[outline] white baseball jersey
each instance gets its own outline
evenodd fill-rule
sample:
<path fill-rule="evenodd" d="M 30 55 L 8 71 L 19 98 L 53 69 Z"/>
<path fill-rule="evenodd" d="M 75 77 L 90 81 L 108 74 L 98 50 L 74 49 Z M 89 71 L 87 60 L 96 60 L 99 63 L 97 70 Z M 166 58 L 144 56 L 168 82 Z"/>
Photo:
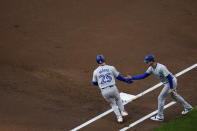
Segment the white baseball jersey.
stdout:
<path fill-rule="evenodd" d="M 174 77 L 172 73 L 168 71 L 167 67 L 159 63 L 158 62 L 155 69 L 151 66 L 147 69 L 146 73 L 151 74 L 151 73 L 155 75 L 157 79 L 163 83 L 167 83 L 168 81 L 167 77 L 169 74 L 173 77 Z"/>
<path fill-rule="evenodd" d="M 101 65 L 103 66 L 100 66 L 96 69 L 94 70 L 93 75 L 93 80 L 91 81 L 96 82 L 98 82 L 99 87 L 102 88 L 112 85 L 115 85 L 115 79 L 119 74 L 119 73 L 115 68 L 114 66 L 105 65 Z"/>

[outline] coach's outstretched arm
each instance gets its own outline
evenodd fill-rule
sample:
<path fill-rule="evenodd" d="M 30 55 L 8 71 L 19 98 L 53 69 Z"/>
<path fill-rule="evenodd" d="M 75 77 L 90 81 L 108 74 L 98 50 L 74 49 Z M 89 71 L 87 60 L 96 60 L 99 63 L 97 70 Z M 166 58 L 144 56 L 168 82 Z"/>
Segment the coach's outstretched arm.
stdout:
<path fill-rule="evenodd" d="M 150 74 L 146 72 L 145 73 L 137 76 L 132 77 L 131 79 L 134 80 L 140 80 L 145 78 L 149 76 Z"/>

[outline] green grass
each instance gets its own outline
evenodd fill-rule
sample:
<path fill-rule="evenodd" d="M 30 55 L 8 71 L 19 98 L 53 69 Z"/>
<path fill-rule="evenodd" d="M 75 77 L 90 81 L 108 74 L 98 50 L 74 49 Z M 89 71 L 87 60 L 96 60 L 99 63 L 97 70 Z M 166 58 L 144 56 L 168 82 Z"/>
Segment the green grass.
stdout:
<path fill-rule="evenodd" d="M 173 120 L 172 120 L 160 127 L 155 129 L 154 131 L 197 131 L 197 107 L 194 108 L 194 109 L 185 115 L 182 115 Z"/>

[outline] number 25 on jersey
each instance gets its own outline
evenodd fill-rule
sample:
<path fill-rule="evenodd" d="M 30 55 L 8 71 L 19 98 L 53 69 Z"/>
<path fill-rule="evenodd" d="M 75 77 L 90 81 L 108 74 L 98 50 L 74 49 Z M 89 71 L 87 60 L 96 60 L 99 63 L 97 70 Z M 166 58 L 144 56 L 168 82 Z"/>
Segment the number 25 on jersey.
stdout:
<path fill-rule="evenodd" d="M 107 74 L 101 75 L 98 77 L 102 79 L 101 82 L 101 84 L 105 84 L 105 83 L 113 81 L 112 80 L 112 76 L 111 78 L 110 73 L 105 73 Z"/>

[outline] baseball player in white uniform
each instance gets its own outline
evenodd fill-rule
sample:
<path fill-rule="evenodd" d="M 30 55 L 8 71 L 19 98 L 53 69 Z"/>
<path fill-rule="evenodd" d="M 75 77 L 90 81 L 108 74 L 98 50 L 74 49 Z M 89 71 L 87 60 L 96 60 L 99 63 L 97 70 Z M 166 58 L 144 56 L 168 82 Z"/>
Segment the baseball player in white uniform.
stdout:
<path fill-rule="evenodd" d="M 127 116 L 128 114 L 125 110 L 121 99 L 120 96 L 119 92 L 115 84 L 115 78 L 116 78 L 121 81 L 123 81 L 127 83 L 132 83 L 132 82 L 131 78 L 126 78 L 122 77 L 118 71 L 116 70 L 114 66 L 106 65 L 105 60 L 106 59 L 102 56 L 104 55 L 98 55 L 96 58 L 96 60 L 99 65 L 100 66 L 96 68 L 93 73 L 93 77 L 92 81 L 93 85 L 98 85 L 104 98 L 111 106 L 117 118 L 118 123 L 119 122 L 123 122 L 123 117 L 121 116 Z"/>
<path fill-rule="evenodd" d="M 164 84 L 164 87 L 160 93 L 160 94 L 158 97 L 158 113 L 157 115 L 150 118 L 152 120 L 158 121 L 162 121 L 164 120 L 163 109 L 166 97 L 167 97 L 169 93 L 173 99 L 174 99 L 184 107 L 184 109 L 182 112 L 182 114 L 185 114 L 191 110 L 192 110 L 192 106 L 185 101 L 176 91 L 177 87 L 177 80 L 175 76 L 170 72 L 169 71 L 166 66 L 161 64 L 157 62 L 156 63 L 153 55 L 147 55 L 144 61 L 144 62 L 148 64 L 149 67 L 145 73 L 141 75 L 132 77 L 132 80 L 138 80 L 143 79 L 147 77 L 151 74 L 154 74 L 156 78 Z"/>

